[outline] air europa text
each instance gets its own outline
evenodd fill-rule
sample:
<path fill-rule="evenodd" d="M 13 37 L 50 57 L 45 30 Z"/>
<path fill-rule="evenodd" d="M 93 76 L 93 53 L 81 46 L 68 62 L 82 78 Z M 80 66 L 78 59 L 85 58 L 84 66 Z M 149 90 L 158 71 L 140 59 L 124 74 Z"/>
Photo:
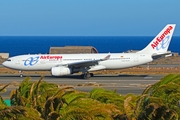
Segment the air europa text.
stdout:
<path fill-rule="evenodd" d="M 155 40 L 151 45 L 153 49 L 158 46 L 161 41 L 166 37 L 166 35 L 170 34 L 170 33 L 173 28 L 174 27 L 170 26 L 163 32 L 164 33 L 160 35 L 162 36 L 156 38 L 156 42 Z"/>
<path fill-rule="evenodd" d="M 53 56 L 48 55 L 44 56 L 40 56 L 40 59 L 56 59 L 57 60 L 62 59 L 62 56 Z"/>

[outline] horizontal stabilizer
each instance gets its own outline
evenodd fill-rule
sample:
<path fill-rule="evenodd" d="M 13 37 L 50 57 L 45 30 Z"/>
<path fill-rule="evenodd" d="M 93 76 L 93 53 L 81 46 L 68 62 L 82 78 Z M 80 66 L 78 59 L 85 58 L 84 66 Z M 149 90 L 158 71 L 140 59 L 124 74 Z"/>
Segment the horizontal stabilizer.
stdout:
<path fill-rule="evenodd" d="M 153 60 L 154 60 L 167 57 L 168 56 L 172 56 L 172 51 L 171 53 L 170 51 L 165 53 L 159 54 L 153 54 L 152 56 Z"/>

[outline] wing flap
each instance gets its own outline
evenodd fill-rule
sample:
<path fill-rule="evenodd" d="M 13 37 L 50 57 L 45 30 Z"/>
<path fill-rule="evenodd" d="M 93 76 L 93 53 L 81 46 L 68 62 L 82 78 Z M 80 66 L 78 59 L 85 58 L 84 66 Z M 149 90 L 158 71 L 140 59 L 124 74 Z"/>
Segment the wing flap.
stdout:
<path fill-rule="evenodd" d="M 71 63 L 66 65 L 68 66 L 72 67 L 70 66 L 75 67 L 87 67 L 91 66 L 98 65 L 99 61 L 104 61 L 109 59 L 110 57 L 110 55 L 107 55 L 107 56 L 101 59 L 94 60 L 90 60 L 77 62 Z"/>

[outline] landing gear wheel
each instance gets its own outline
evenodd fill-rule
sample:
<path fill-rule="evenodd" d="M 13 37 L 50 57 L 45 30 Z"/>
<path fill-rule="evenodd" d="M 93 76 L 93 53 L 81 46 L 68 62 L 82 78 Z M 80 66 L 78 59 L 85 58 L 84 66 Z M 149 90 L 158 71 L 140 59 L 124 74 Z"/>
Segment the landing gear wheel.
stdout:
<path fill-rule="evenodd" d="M 89 73 L 85 73 L 80 76 L 84 79 L 89 79 L 91 76 L 91 74 Z"/>
<path fill-rule="evenodd" d="M 23 76 L 23 74 L 20 74 L 21 79 Z"/>
<path fill-rule="evenodd" d="M 94 74 L 92 73 L 89 74 L 91 75 L 89 76 L 94 77 Z"/>

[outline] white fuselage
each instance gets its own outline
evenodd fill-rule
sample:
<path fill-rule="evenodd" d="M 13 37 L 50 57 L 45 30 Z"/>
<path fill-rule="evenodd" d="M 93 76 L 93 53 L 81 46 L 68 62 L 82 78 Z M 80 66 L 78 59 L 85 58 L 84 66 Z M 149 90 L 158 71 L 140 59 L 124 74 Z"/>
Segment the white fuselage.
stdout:
<path fill-rule="evenodd" d="M 131 67 L 147 63 L 152 61 L 153 60 L 151 56 L 151 54 L 125 53 L 104 53 L 102 54 L 47 54 L 27 55 L 22 55 L 14 57 L 11 57 L 9 61 L 4 62 L 3 65 L 10 68 L 18 70 L 51 70 L 52 67 L 59 66 L 65 66 L 72 63 L 76 63 L 86 61 L 96 60 L 101 59 L 110 54 L 110 58 L 107 60 L 103 61 L 99 61 L 97 65 L 91 66 L 91 68 L 87 71 L 93 71 L 105 69 L 118 69 Z"/>
<path fill-rule="evenodd" d="M 143 49 L 135 53 L 114 53 L 92 54 L 48 54 L 26 55 L 21 55 L 9 58 L 9 59 L 4 62 L 3 61 L 3 66 L 13 69 L 19 70 L 21 71 L 26 70 L 30 70 L 41 71 L 46 70 L 51 71 L 52 76 L 57 76 L 68 75 L 79 72 L 83 72 L 82 77 L 86 79 L 90 77 L 91 76 L 89 72 L 90 71 L 94 71 L 108 69 L 119 69 L 131 67 L 140 65 L 145 64 L 150 62 L 154 59 L 159 58 L 162 56 L 169 54 L 169 52 L 167 52 L 176 24 L 169 24 L 164 27 L 156 37 Z"/>

